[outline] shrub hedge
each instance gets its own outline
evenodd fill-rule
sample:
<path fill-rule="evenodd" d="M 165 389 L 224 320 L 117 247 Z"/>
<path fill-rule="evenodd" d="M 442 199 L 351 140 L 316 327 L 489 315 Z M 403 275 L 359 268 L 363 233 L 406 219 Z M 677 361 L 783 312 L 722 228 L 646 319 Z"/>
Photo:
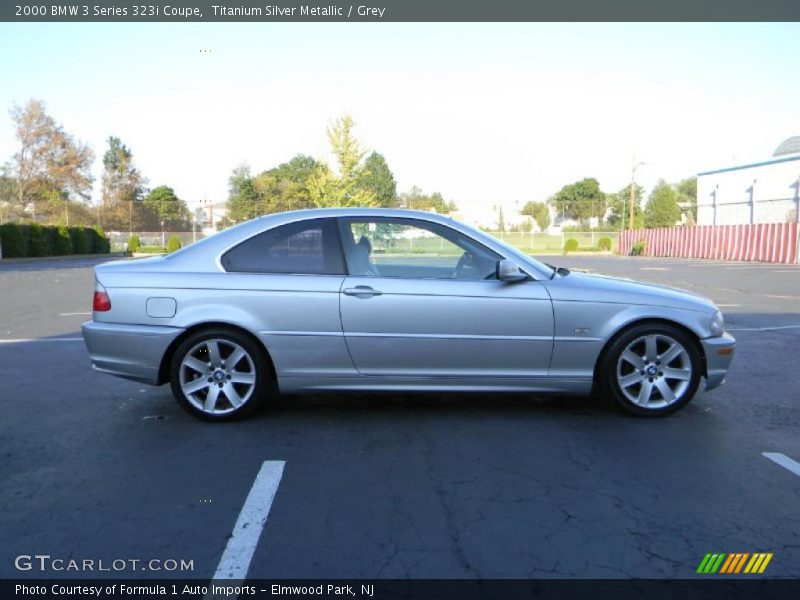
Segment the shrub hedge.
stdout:
<path fill-rule="evenodd" d="M 633 244 L 630 250 L 630 256 L 639 256 L 643 255 L 646 250 L 646 240 L 639 240 Z"/>
<path fill-rule="evenodd" d="M 578 250 L 579 244 L 577 240 L 573 238 L 570 238 L 566 240 L 564 247 L 564 252 L 573 252 Z"/>
<path fill-rule="evenodd" d="M 140 238 L 136 235 L 131 235 L 128 240 L 127 245 L 127 250 L 132 253 L 137 251 L 140 248 L 141 244 Z"/>
<path fill-rule="evenodd" d="M 72 247 L 68 228 L 63 225 L 56 227 L 52 239 L 52 246 L 53 254 L 59 256 L 68 255 L 72 253 Z"/>
<path fill-rule="evenodd" d="M 603 237 L 598 240 L 598 249 L 603 250 L 610 251 L 612 246 L 612 240 L 608 237 Z"/>
<path fill-rule="evenodd" d="M 151 254 L 167 254 L 167 248 L 160 246 L 148 246 L 140 246 L 137 251 L 138 253 Z"/>
<path fill-rule="evenodd" d="M 171 236 L 167 243 L 167 253 L 171 253 L 181 249 L 182 245 L 179 237 L 175 236 Z"/>
<path fill-rule="evenodd" d="M 7 223 L 0 225 L 0 246 L 3 258 L 38 257 L 77 254 L 102 254 L 110 252 L 110 243 L 101 227 L 83 227 L 45 226 L 37 224 L 23 224 Z"/>

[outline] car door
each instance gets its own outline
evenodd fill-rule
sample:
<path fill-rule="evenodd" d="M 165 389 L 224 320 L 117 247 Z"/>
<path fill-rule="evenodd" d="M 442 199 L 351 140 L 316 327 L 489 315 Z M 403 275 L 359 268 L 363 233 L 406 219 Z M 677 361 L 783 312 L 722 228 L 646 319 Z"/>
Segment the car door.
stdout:
<path fill-rule="evenodd" d="M 531 280 L 515 283 L 500 282 L 494 277 L 496 262 L 502 257 L 466 235 L 442 224 L 415 219 L 394 218 L 340 218 L 340 228 L 349 274 L 343 283 L 340 299 L 342 327 L 349 352 L 358 371 L 366 375 L 436 377 L 468 377 L 493 378 L 546 376 L 551 358 L 554 328 L 551 301 L 545 288 L 538 282 Z"/>
<path fill-rule="evenodd" d="M 219 320 L 224 321 L 233 317 L 232 311 L 237 310 L 236 320 L 258 334 L 269 351 L 282 386 L 288 388 L 293 386 L 292 378 L 325 377 L 356 374 L 342 334 L 339 310 L 339 295 L 346 272 L 336 220 L 331 218 L 300 220 L 272 228 L 250 238 L 224 253 L 220 262 L 225 271 L 224 284 L 226 289 L 220 302 Z"/>

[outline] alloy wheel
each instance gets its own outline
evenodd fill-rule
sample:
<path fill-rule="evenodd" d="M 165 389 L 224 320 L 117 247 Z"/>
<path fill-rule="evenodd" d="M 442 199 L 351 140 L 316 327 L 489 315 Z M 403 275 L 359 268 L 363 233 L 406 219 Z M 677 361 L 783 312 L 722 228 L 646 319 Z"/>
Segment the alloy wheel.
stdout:
<path fill-rule="evenodd" d="M 635 338 L 624 349 L 620 355 L 616 367 L 616 380 L 621 391 L 628 400 L 639 407 L 647 409 L 662 409 L 672 405 L 681 400 L 689 388 L 693 373 L 692 361 L 688 351 L 681 342 L 666 334 L 656 333 Z"/>
<path fill-rule="evenodd" d="M 233 412 L 248 402 L 253 394 L 257 383 L 256 368 L 252 357 L 242 346 L 230 340 L 218 338 L 211 338 L 197 343 L 184 355 L 179 368 L 179 385 L 187 400 L 198 410 L 208 415 L 222 415 Z"/>

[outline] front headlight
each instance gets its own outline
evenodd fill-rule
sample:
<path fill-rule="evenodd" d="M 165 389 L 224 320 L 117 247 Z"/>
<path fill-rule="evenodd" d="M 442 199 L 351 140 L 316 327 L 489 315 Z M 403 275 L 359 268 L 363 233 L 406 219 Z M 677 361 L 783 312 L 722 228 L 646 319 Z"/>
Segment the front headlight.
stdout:
<path fill-rule="evenodd" d="M 721 336 L 724 332 L 724 320 L 721 311 L 717 310 L 713 316 L 711 321 L 710 328 L 712 335 L 717 336 Z"/>

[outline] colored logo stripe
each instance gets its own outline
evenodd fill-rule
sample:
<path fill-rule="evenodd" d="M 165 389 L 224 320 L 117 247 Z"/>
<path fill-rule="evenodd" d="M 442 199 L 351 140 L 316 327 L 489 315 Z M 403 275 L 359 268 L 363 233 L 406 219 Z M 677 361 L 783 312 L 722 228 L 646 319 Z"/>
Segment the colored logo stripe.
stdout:
<path fill-rule="evenodd" d="M 725 574 L 738 573 L 744 565 L 745 560 L 749 557 L 749 553 L 733 553 L 728 555 L 727 559 L 721 568 L 720 573 Z"/>
<path fill-rule="evenodd" d="M 723 553 L 716 553 L 714 554 L 706 554 L 698 568 L 696 573 L 716 573 L 726 555 Z"/>
<path fill-rule="evenodd" d="M 773 557 L 773 553 L 707 553 L 696 570 L 697 574 L 714 574 L 718 572 L 721 574 L 736 574 L 740 573 L 751 574 L 762 574 Z"/>
<path fill-rule="evenodd" d="M 773 557 L 773 553 L 754 553 L 743 573 L 755 573 L 762 574 Z"/>

